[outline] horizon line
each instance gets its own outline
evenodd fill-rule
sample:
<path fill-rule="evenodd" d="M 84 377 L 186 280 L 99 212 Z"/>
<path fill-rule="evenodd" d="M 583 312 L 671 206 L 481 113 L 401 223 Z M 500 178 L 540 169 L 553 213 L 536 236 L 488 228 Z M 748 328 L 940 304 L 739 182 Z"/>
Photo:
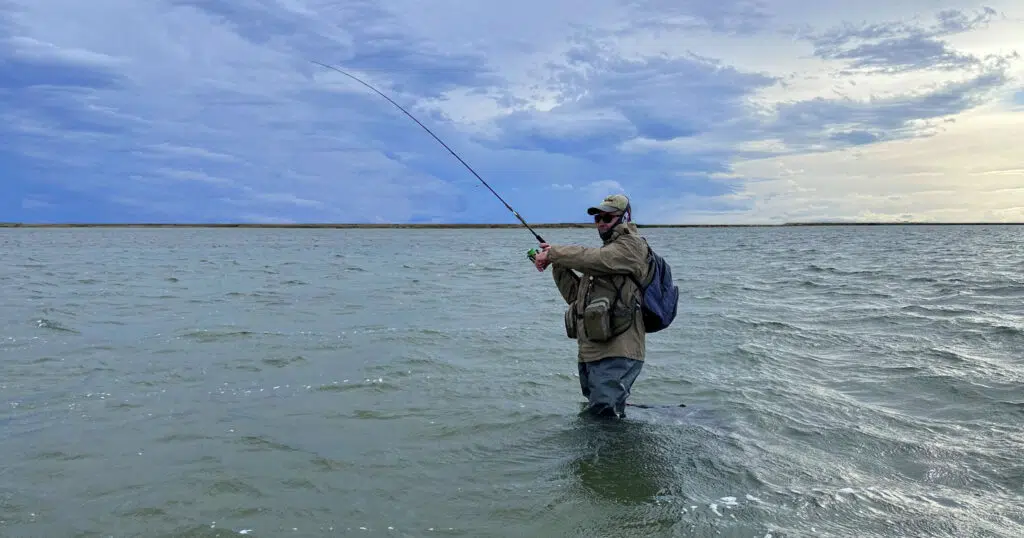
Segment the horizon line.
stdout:
<path fill-rule="evenodd" d="M 392 229 L 407 228 L 430 229 L 498 229 L 525 228 L 522 224 L 512 223 L 318 223 L 273 223 L 173 222 L 101 222 L 97 223 L 83 222 L 58 222 L 44 223 L 0 222 L 0 228 L 221 228 L 246 228 L 343 229 Z M 798 221 L 781 223 L 651 223 L 647 224 L 635 223 L 638 228 L 722 228 L 836 226 L 1014 226 L 1024 225 L 1024 222 L 991 222 L 981 221 L 959 222 L 899 221 Z M 564 222 L 562 223 L 542 223 L 530 224 L 531 228 L 546 229 L 569 228 L 592 228 L 595 224 L 588 222 Z"/>

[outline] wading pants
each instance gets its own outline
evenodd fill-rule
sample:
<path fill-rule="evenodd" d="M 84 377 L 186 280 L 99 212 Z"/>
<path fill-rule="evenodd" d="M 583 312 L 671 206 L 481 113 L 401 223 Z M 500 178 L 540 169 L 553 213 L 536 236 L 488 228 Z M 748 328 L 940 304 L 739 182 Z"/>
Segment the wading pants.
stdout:
<path fill-rule="evenodd" d="M 630 394 L 632 385 L 642 369 L 643 361 L 619 357 L 610 357 L 596 361 L 578 363 L 579 379 L 582 393 L 588 400 L 588 404 L 582 413 L 602 417 L 624 417 L 626 401 Z"/>

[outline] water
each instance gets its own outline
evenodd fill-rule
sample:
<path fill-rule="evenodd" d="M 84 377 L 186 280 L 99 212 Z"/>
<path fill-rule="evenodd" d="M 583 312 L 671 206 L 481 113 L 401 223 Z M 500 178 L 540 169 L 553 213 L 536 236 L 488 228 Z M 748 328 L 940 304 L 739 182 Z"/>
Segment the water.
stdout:
<path fill-rule="evenodd" d="M 649 359 L 633 391 L 635 403 L 687 405 L 672 411 L 634 409 L 621 425 L 592 424 L 575 416 L 581 403 L 572 343 L 562 333 L 562 305 L 549 273 L 537 273 L 524 257 L 533 240 L 524 230 L 41 229 L 0 230 L 0 334 L 1 394 L 0 536 L 138 536 L 740 536 L 1024 536 L 1024 359 L 1024 266 L 1019 255 L 1022 227 L 887 227 L 652 229 L 643 231 L 672 265 L 682 292 L 680 316 L 672 329 L 649 338 Z M 549 241 L 596 244 L 594 231 L 543 230 Z"/>

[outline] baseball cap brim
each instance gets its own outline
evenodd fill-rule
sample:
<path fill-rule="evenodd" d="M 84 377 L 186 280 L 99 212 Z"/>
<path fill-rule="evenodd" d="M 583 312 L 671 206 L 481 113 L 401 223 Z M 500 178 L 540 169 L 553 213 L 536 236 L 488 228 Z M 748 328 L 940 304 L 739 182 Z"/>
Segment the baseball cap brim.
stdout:
<path fill-rule="evenodd" d="M 621 211 L 619 208 L 611 206 L 605 205 L 598 205 L 587 209 L 587 214 L 592 215 L 604 212 L 607 213 L 616 213 Z"/>

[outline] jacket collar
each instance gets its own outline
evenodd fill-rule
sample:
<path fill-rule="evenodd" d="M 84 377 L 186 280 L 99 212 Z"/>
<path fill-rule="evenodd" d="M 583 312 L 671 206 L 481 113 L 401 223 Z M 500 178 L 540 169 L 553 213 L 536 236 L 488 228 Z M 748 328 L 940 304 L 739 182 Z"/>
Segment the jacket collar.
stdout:
<path fill-rule="evenodd" d="M 638 233 L 638 228 L 634 222 L 628 222 L 624 223 L 620 223 L 614 227 L 609 235 L 607 240 L 603 240 L 604 245 L 610 243 L 616 240 L 624 234 L 634 234 Z"/>

